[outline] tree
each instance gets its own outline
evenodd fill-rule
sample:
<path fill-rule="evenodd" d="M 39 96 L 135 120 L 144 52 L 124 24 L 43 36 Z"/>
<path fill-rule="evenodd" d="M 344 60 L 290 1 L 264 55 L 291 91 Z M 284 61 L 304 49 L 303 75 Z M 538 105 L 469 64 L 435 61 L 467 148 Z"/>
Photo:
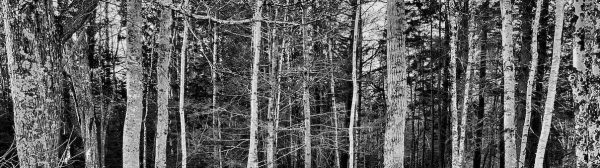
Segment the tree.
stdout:
<path fill-rule="evenodd" d="M 311 81 L 310 73 L 312 60 L 312 36 L 311 32 L 312 27 L 308 20 L 310 16 L 311 10 L 311 6 L 307 0 L 303 0 L 302 3 L 303 7 L 302 12 L 302 50 L 303 48 L 302 54 L 304 63 L 303 67 L 303 71 L 302 90 L 302 100 L 304 120 L 304 168 L 310 168 L 311 166 L 312 156 L 311 152 L 312 148 L 311 141 L 312 141 L 311 132 L 311 106 L 309 82 Z"/>
<path fill-rule="evenodd" d="M 188 36 L 190 23 L 189 22 L 189 18 L 185 17 L 183 22 L 184 26 L 183 33 L 183 40 L 181 48 L 180 67 L 180 74 L 179 97 L 179 113 L 181 134 L 180 137 L 181 142 L 182 168 L 187 168 L 187 154 L 186 129 L 185 114 L 184 110 L 185 100 L 185 84 L 186 56 L 188 44 L 189 43 Z M 189 0 L 184 0 L 183 5 L 184 9 L 189 11 L 190 7 Z"/>
<path fill-rule="evenodd" d="M 357 58 L 360 52 L 359 49 L 359 41 L 361 33 L 360 34 L 361 6 L 361 0 L 356 0 L 356 4 L 355 13 L 353 33 L 352 68 L 351 76 L 352 80 L 352 97 L 350 115 L 350 120 L 348 134 L 349 132 L 349 168 L 355 168 L 355 137 L 354 129 L 358 111 L 359 95 L 359 91 L 358 74 L 358 66 L 359 62 L 357 61 L 361 58 Z"/>
<path fill-rule="evenodd" d="M 62 106 L 62 97 L 60 85 L 61 70 L 60 61 L 60 50 L 55 37 L 58 37 L 54 21 L 53 8 L 51 2 L 44 1 L 29 2 L 32 7 L 17 10 L 13 10 L 19 4 L 27 3 L 23 1 L 12 1 L 4 0 L 3 5 L 5 44 L 10 81 L 11 98 L 13 103 L 14 117 L 14 127 L 17 151 L 19 159 L 19 165 L 24 168 L 43 167 L 47 168 L 59 166 L 59 146 L 60 120 L 59 116 Z"/>
<path fill-rule="evenodd" d="M 455 1 L 449 1 L 449 7 L 451 12 L 448 16 L 449 22 L 451 26 L 452 24 L 450 35 L 451 36 L 450 43 L 450 74 L 449 78 L 451 85 L 450 91 L 451 97 L 450 103 L 451 121 L 452 148 L 452 168 L 461 168 L 462 166 L 459 149 L 460 148 L 459 137 L 459 119 L 457 105 L 457 80 L 456 82 L 457 74 L 457 67 L 456 63 L 458 48 L 458 27 L 459 23 L 457 17 L 460 15 L 458 6 Z"/>
<path fill-rule="evenodd" d="M 157 85 L 158 93 L 157 97 L 158 111 L 157 113 L 155 151 L 155 164 L 157 168 L 166 168 L 167 150 L 167 141 L 169 117 L 168 102 L 169 104 L 170 79 L 169 70 L 171 59 L 171 53 L 172 47 L 170 37 L 171 39 L 171 26 L 173 22 L 171 10 L 167 8 L 162 8 L 160 12 L 159 29 L 159 36 L 157 40 L 159 44 L 159 53 L 157 70 Z M 168 4 L 172 3 L 172 0 L 162 0 L 162 3 Z"/>
<path fill-rule="evenodd" d="M 503 110 L 504 108 L 503 123 L 504 155 L 504 162 L 506 167 L 517 167 L 517 158 L 515 138 L 516 125 L 515 124 L 515 86 L 516 82 L 515 77 L 515 69 L 513 51 L 513 40 L 512 36 L 513 30 L 512 21 L 513 23 L 512 14 L 512 4 L 510 0 L 500 0 L 500 6 L 502 18 L 502 32 L 501 30 L 502 38 L 502 67 L 504 75 L 503 74 L 504 103 Z"/>
<path fill-rule="evenodd" d="M 127 27 L 127 62 L 127 72 L 126 76 L 127 84 L 126 88 L 127 92 L 127 109 L 123 131 L 123 167 L 139 167 L 140 165 L 139 157 L 140 153 L 140 135 L 142 119 L 142 113 L 143 107 L 142 102 L 143 97 L 142 68 L 141 64 L 142 54 L 142 31 L 140 26 L 143 22 L 140 9 L 142 1 L 140 0 L 128 0 L 127 5 L 128 18 Z"/>
<path fill-rule="evenodd" d="M 536 75 L 536 71 L 538 67 L 538 39 L 542 8 L 543 0 L 536 0 L 535 16 L 533 22 L 532 32 L 531 55 L 531 61 L 527 83 L 526 98 L 526 107 L 524 123 L 522 131 L 520 150 L 519 158 L 519 162 L 518 164 L 520 168 L 523 168 L 525 165 L 526 153 L 526 149 L 530 127 L 531 119 L 532 103 L 533 91 L 535 88 L 534 84 Z"/>
<path fill-rule="evenodd" d="M 535 160 L 535 168 L 541 168 L 543 167 L 546 148 L 550 131 L 551 123 L 553 115 L 557 83 L 560 64 L 561 59 L 562 39 L 564 15 L 564 10 L 565 0 L 556 0 L 555 17 L 555 24 L 553 48 L 552 64 L 550 68 L 550 75 L 548 81 L 548 92 L 547 92 L 543 119 L 542 124 L 542 128 L 539 141 L 537 148 Z"/>
<path fill-rule="evenodd" d="M 405 22 L 404 0 L 389 0 L 387 6 L 387 15 L 388 19 L 387 26 L 388 37 L 387 44 L 387 66 L 386 89 L 387 109 L 386 115 L 387 121 L 385 126 L 384 143 L 384 167 L 389 168 L 404 167 L 404 143 L 405 121 L 405 117 L 408 110 L 408 92 L 409 88 L 407 84 L 407 62 L 405 40 L 404 32 L 406 28 Z"/>
<path fill-rule="evenodd" d="M 250 123 L 250 144 L 249 148 L 247 168 L 258 168 L 258 141 L 257 139 L 258 127 L 258 78 L 259 64 L 261 52 L 261 41 L 262 37 L 261 30 L 261 25 L 263 1 L 261 0 L 256 0 L 254 6 L 253 10 L 254 12 L 253 17 L 254 21 L 252 27 L 252 44 L 253 58 L 251 82 L 250 101 L 251 108 L 250 115 L 251 116 Z"/>

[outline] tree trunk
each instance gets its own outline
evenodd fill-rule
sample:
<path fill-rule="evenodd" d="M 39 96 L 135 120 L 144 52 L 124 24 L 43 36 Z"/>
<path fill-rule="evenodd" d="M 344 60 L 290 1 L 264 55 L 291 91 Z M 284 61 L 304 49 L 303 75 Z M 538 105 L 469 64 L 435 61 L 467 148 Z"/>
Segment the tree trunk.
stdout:
<path fill-rule="evenodd" d="M 513 40 L 512 35 L 513 31 L 512 6 L 511 0 L 501 0 L 502 30 L 502 51 L 504 91 L 504 110 L 503 121 L 504 157 L 504 162 L 506 167 L 517 167 L 517 159 L 515 133 L 516 129 L 515 122 L 515 86 L 516 82 L 515 77 L 515 69 L 513 51 Z"/>
<path fill-rule="evenodd" d="M 460 14 L 459 15 L 458 5 L 453 1 L 449 1 L 449 7 L 451 12 L 448 16 L 451 27 L 450 54 L 450 80 L 451 86 L 450 90 L 451 98 L 450 104 L 451 118 L 452 152 L 452 168 L 462 168 L 461 159 L 459 153 L 460 144 L 459 143 L 459 119 L 457 105 L 457 80 L 456 82 L 457 74 L 457 65 L 456 65 L 458 49 L 458 29 L 459 23 L 457 18 Z"/>
<path fill-rule="evenodd" d="M 310 85 L 309 87 L 311 81 L 310 72 L 312 60 L 312 33 L 309 32 L 313 30 L 311 24 L 307 21 L 310 17 L 311 7 L 307 0 L 303 0 L 302 2 L 304 6 L 302 20 L 302 46 L 303 50 L 302 53 L 304 61 L 304 65 L 303 70 L 304 70 L 304 74 L 302 82 L 302 96 L 304 119 L 304 168 L 310 168 L 311 166 L 312 156 L 311 152 L 312 148 L 311 141 L 311 114 L 310 89 Z"/>
<path fill-rule="evenodd" d="M 600 157 L 598 149 L 598 139 L 593 137 L 597 137 L 600 126 L 597 121 L 599 115 L 593 112 L 600 102 L 594 102 L 600 100 L 600 94 L 598 91 L 600 88 L 600 84 L 597 82 L 600 78 L 593 72 L 597 70 L 597 63 L 593 59 L 599 53 L 593 53 L 587 54 L 586 51 L 600 52 L 599 48 L 590 48 L 593 50 L 586 50 L 584 42 L 592 42 L 592 38 L 586 39 L 587 28 L 599 29 L 592 26 L 591 18 L 584 17 L 591 12 L 594 7 L 589 3 L 584 0 L 579 0 L 574 3 L 576 19 L 575 30 L 573 35 L 575 38 L 573 44 L 573 65 L 576 69 L 576 73 L 569 78 L 572 86 L 573 96 L 575 107 L 575 128 L 577 139 L 575 152 L 577 159 L 577 167 L 596 167 L 600 166 Z M 600 41 L 595 41 L 595 47 L 597 47 Z M 589 64 L 593 67 L 590 69 L 586 68 Z M 600 34 L 595 34 L 599 37 Z M 589 17 L 595 15 L 589 15 Z"/>
<path fill-rule="evenodd" d="M 475 132 L 475 143 L 477 146 L 474 152 L 474 156 L 473 167 L 478 168 L 482 167 L 481 157 L 482 153 L 481 152 L 483 148 L 483 143 L 482 139 L 483 135 L 484 123 L 483 125 L 485 110 L 485 84 L 482 82 L 479 85 L 479 91 L 477 115 L 477 129 Z M 487 26 L 481 25 L 482 26 L 480 34 L 481 38 L 480 43 L 482 43 L 480 46 L 480 56 L 478 60 L 480 61 L 479 70 L 479 81 L 485 81 L 486 79 L 486 64 L 487 50 L 486 45 L 488 40 L 487 35 Z M 483 5 L 488 5 L 488 2 Z M 488 18 L 485 16 L 481 18 Z M 485 161 L 482 163 L 485 164 Z"/>
<path fill-rule="evenodd" d="M 258 92 L 258 76 L 260 56 L 260 46 L 262 37 L 261 36 L 261 24 L 260 20 L 262 19 L 262 10 L 263 0 L 257 0 L 254 5 L 254 12 L 253 17 L 254 21 L 252 27 L 252 42 L 253 60 L 252 69 L 250 101 L 251 108 L 250 131 L 250 139 L 247 168 L 258 168 L 258 142 L 257 138 L 258 128 Z"/>
<path fill-rule="evenodd" d="M 338 121 L 339 123 L 338 112 L 336 107 L 337 101 L 336 97 L 335 82 L 334 73 L 335 71 L 333 59 L 334 54 L 333 53 L 333 39 L 331 39 L 327 38 L 328 46 L 328 51 L 327 53 L 329 58 L 330 68 L 330 79 L 331 101 L 331 107 L 333 115 L 334 124 L 333 129 L 334 127 L 334 148 L 335 158 L 334 162 L 335 168 L 341 168 L 340 162 L 339 135 L 338 128 L 339 126 Z"/>
<path fill-rule="evenodd" d="M 405 117 L 408 110 L 408 93 L 409 87 L 407 83 L 407 62 L 404 33 L 406 20 L 405 21 L 404 0 L 389 0 L 387 6 L 387 17 L 388 21 L 387 26 L 388 33 L 387 52 L 387 67 L 386 90 L 387 112 L 386 116 L 387 120 L 385 129 L 384 140 L 384 167 L 389 168 L 404 167 L 404 148 Z"/>
<path fill-rule="evenodd" d="M 358 67 L 358 60 L 361 58 L 357 58 L 359 54 L 359 49 L 360 27 L 361 0 L 356 0 L 356 6 L 355 11 L 353 41 L 352 52 L 353 50 L 352 57 L 352 98 L 350 116 L 349 131 L 348 129 L 349 137 L 349 168 L 354 168 L 356 163 L 355 159 L 355 144 L 354 129 L 357 115 L 359 99 L 359 94 L 358 73 L 357 75 Z"/>
<path fill-rule="evenodd" d="M 538 64 L 538 36 L 540 27 L 541 13 L 542 8 L 543 0 L 537 0 L 536 5 L 536 11 L 533 23 L 532 31 L 531 52 L 531 63 L 527 82 L 526 99 L 526 105 L 525 118 L 522 131 L 520 150 L 519 161 L 518 165 L 521 168 L 525 167 L 526 152 L 531 120 L 532 100 L 533 95 L 533 91 L 535 88 L 534 81 L 535 83 L 536 72 Z"/>
<path fill-rule="evenodd" d="M 127 12 L 128 16 L 127 29 L 128 38 L 127 36 L 127 70 L 126 74 L 127 106 L 124 125 L 123 142 L 123 167 L 139 167 L 140 165 L 139 157 L 140 153 L 140 135 L 142 119 L 143 107 L 142 101 L 143 97 L 142 68 L 141 64 L 142 58 L 142 31 L 139 25 L 143 25 L 141 12 L 142 2 L 141 0 L 131 0 L 127 2 Z"/>
<path fill-rule="evenodd" d="M 219 164 L 219 168 L 223 168 L 222 147 L 221 143 L 222 139 L 221 126 L 220 111 L 217 106 L 218 106 L 217 98 L 218 96 L 217 72 L 218 64 L 219 66 L 219 61 L 217 57 L 218 51 L 218 39 L 217 28 L 214 24 L 212 29 L 213 35 L 212 58 L 211 76 L 212 88 L 212 109 L 214 125 L 216 123 L 217 126 L 215 131 L 216 135 L 215 140 L 219 141 L 215 148 L 215 155 L 218 160 Z"/>
<path fill-rule="evenodd" d="M 464 164 L 464 158 L 465 154 L 464 153 L 466 146 L 465 142 L 466 138 L 466 129 L 468 108 L 468 104 L 470 96 L 471 84 L 472 66 L 476 56 L 478 56 L 480 52 L 480 44 L 477 23 L 476 15 L 475 10 L 472 10 L 469 22 L 469 26 L 467 26 L 467 30 L 471 29 L 468 36 L 468 46 L 469 44 L 467 63 L 465 75 L 465 82 L 462 106 L 463 107 L 461 117 L 460 127 L 459 146 L 459 164 L 462 165 Z M 476 8 L 478 4 L 474 1 L 471 1 L 471 7 Z"/>
<path fill-rule="evenodd" d="M 278 59 L 276 40 L 276 30 L 274 27 L 271 31 L 271 42 L 269 58 L 270 63 L 269 80 L 268 78 L 270 89 L 268 101 L 267 128 L 267 132 L 268 132 L 266 149 L 267 153 L 267 159 L 266 163 L 268 168 L 272 168 L 276 167 L 276 141 L 277 137 L 276 122 L 276 117 L 278 112 L 276 109 L 276 105 L 278 102 L 277 96 L 278 92 L 277 69 Z M 277 14 L 274 15 L 277 16 Z"/>
<path fill-rule="evenodd" d="M 556 0 L 555 19 L 555 27 L 553 49 L 552 63 L 550 72 L 548 88 L 544 111 L 544 114 L 542 124 L 542 128 L 536 154 L 535 163 L 535 168 L 543 168 L 545 151 L 550 131 L 551 124 L 554 108 L 554 104 L 556 92 L 556 88 L 559 70 L 560 66 L 562 42 L 562 36 L 564 16 L 564 8 L 565 0 Z"/>
<path fill-rule="evenodd" d="M 187 156 L 186 121 L 184 107 L 185 109 L 185 83 L 186 61 L 187 47 L 189 42 L 188 37 L 189 29 L 190 25 L 188 17 L 184 17 L 183 22 L 184 25 L 181 50 L 180 63 L 180 73 L 179 96 L 179 108 L 180 130 L 181 151 L 182 161 L 181 159 L 182 168 L 187 168 Z M 189 12 L 191 8 L 189 4 L 189 0 L 184 0 L 183 4 L 183 8 Z"/>
<path fill-rule="evenodd" d="M 155 168 L 166 168 L 167 150 L 167 143 L 169 116 L 168 105 L 169 101 L 170 81 L 169 69 L 171 60 L 171 52 L 172 48 L 171 41 L 171 26 L 173 22 L 171 9 L 166 8 L 161 8 L 159 21 L 160 23 L 158 41 L 159 46 L 158 53 L 158 65 L 156 69 L 157 73 L 157 105 L 158 107 L 156 127 L 155 154 Z M 163 1 L 160 3 L 171 4 L 173 0 L 161 0 Z"/>

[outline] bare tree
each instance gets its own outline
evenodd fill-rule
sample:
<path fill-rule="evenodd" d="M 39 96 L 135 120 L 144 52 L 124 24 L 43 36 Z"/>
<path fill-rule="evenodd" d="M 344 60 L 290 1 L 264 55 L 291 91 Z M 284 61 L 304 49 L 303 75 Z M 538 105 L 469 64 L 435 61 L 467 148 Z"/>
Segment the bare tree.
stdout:
<path fill-rule="evenodd" d="M 250 144 L 249 148 L 247 168 L 258 168 L 258 139 L 257 141 L 258 126 L 258 76 L 260 56 L 261 52 L 260 47 L 262 37 L 261 30 L 262 9 L 263 1 L 261 0 L 256 0 L 253 8 L 254 12 L 253 17 L 254 21 L 252 27 L 252 46 L 253 54 L 252 75 L 251 80 L 250 103 L 251 107 L 250 132 Z"/>
<path fill-rule="evenodd" d="M 140 152 L 140 136 L 143 110 L 142 102 L 143 97 L 142 68 L 141 64 L 142 58 L 142 31 L 140 26 L 143 20 L 141 14 L 142 0 L 131 0 L 127 2 L 127 11 L 128 15 L 127 30 L 128 37 L 127 38 L 127 70 L 126 74 L 127 106 L 123 132 L 123 167 L 140 167 L 140 162 L 139 158 Z"/>
<path fill-rule="evenodd" d="M 359 54 L 359 40 L 361 33 L 360 34 L 361 4 L 361 0 L 356 0 L 356 4 L 355 13 L 353 33 L 352 60 L 352 73 L 351 71 L 352 79 L 352 97 L 350 115 L 350 120 L 348 134 L 349 132 L 349 168 L 355 168 L 355 144 L 354 129 L 358 111 L 359 95 L 359 91 L 358 74 L 358 60 L 361 58 L 357 58 Z"/>
<path fill-rule="evenodd" d="M 513 51 L 513 37 L 512 39 L 513 27 L 512 23 L 513 21 L 512 15 L 513 7 L 511 0 L 500 0 L 502 21 L 502 61 L 504 89 L 504 110 L 503 121 L 504 157 L 505 167 L 517 167 L 516 138 L 515 134 L 516 128 L 514 118 L 515 120 L 515 86 L 516 82 L 515 75 L 515 71 Z"/>
<path fill-rule="evenodd" d="M 564 10 L 565 0 L 556 0 L 555 17 L 555 24 L 552 62 L 551 66 L 547 92 L 541 131 L 540 136 L 539 142 L 537 148 L 535 160 L 535 168 L 543 168 L 543 163 L 547 144 L 550 131 L 551 123 L 553 115 L 557 83 L 560 64 L 561 59 L 562 39 L 564 15 Z"/>
<path fill-rule="evenodd" d="M 173 22 L 171 9 L 166 8 L 162 8 L 160 12 L 159 22 L 160 22 L 158 41 L 159 47 L 158 51 L 159 55 L 158 60 L 158 65 L 156 69 L 157 73 L 157 102 L 158 108 L 156 125 L 155 156 L 155 168 L 166 168 L 166 163 L 167 141 L 169 116 L 168 105 L 169 101 L 170 81 L 169 69 L 171 60 L 171 55 L 172 45 L 170 40 L 171 38 L 171 26 Z M 161 3 L 170 4 L 173 0 L 162 0 Z"/>

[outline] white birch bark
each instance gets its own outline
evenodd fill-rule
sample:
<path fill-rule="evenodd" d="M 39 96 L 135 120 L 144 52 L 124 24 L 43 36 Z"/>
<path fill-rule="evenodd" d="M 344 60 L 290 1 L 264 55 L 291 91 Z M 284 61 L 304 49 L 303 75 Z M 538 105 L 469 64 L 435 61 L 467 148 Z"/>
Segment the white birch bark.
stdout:
<path fill-rule="evenodd" d="M 257 138 L 258 128 L 258 91 L 258 76 L 260 56 L 260 46 L 262 37 L 261 30 L 261 24 L 260 20 L 262 19 L 262 10 L 263 0 L 256 0 L 253 9 L 254 10 L 253 19 L 258 20 L 253 22 L 252 29 L 252 44 L 253 56 L 252 73 L 251 80 L 250 103 L 251 107 L 250 116 L 251 116 L 250 123 L 250 144 L 249 148 L 247 168 L 258 168 L 258 142 Z"/>
<path fill-rule="evenodd" d="M 304 61 L 304 78 L 302 82 L 302 95 L 304 122 L 304 168 L 311 168 L 312 158 L 312 147 L 311 143 L 312 139 L 311 134 L 311 114 L 310 89 L 309 91 L 311 81 L 310 72 L 312 60 L 312 33 L 309 31 L 312 31 L 312 26 L 307 21 L 310 15 L 311 9 L 311 5 L 306 3 L 309 2 L 305 0 L 301 2 L 305 5 L 303 11 L 302 22 L 303 26 L 302 27 L 302 47 L 303 49 L 302 53 Z"/>
<path fill-rule="evenodd" d="M 449 1 L 449 7 L 451 12 L 448 16 L 451 28 L 450 54 L 450 76 L 449 74 L 451 86 L 450 90 L 451 98 L 450 102 L 451 120 L 452 150 L 452 168 L 462 168 L 459 152 L 460 145 L 459 140 L 459 120 L 457 104 L 457 98 L 458 100 L 457 91 L 457 83 L 456 79 L 457 75 L 457 64 L 456 66 L 458 47 L 458 28 L 459 24 L 458 17 L 460 15 L 457 2 L 453 1 Z"/>
<path fill-rule="evenodd" d="M 181 130 L 180 134 L 181 156 L 182 156 L 181 161 L 182 168 L 187 168 L 187 145 L 186 132 L 185 107 L 185 79 L 186 59 L 187 49 L 189 41 L 188 39 L 189 23 L 189 18 L 185 17 L 184 18 L 183 40 L 181 48 L 180 63 L 180 70 L 179 99 L 179 108 L 180 130 Z M 190 10 L 189 0 L 184 0 L 183 5 L 184 10 Z"/>
<path fill-rule="evenodd" d="M 356 120 L 359 97 L 359 93 L 358 74 L 357 75 L 358 67 L 358 63 L 357 61 L 361 58 L 358 58 L 359 48 L 359 40 L 361 32 L 360 32 L 360 24 L 361 0 L 356 0 L 355 17 L 354 24 L 353 41 L 352 52 L 353 50 L 352 57 L 352 96 L 350 116 L 349 131 L 348 129 L 349 137 L 349 168 L 354 168 L 356 163 L 355 158 L 355 145 L 354 128 Z"/>
<path fill-rule="evenodd" d="M 544 111 L 543 119 L 539 142 L 537 148 L 535 160 L 535 168 L 543 168 L 543 162 L 547 143 L 550 131 L 552 118 L 554 109 L 554 105 L 556 92 L 556 88 L 558 76 L 560 65 L 560 60 L 562 45 L 562 36 L 564 16 L 564 10 L 565 0 L 556 0 L 555 17 L 555 28 L 553 46 L 553 51 L 552 62 L 550 72 L 548 88 Z"/>
<path fill-rule="evenodd" d="M 504 146 L 504 161 L 506 167 L 517 167 L 516 138 L 515 131 L 516 133 L 515 114 L 516 109 L 515 106 L 515 86 L 516 82 L 515 75 L 515 69 L 513 51 L 513 26 L 512 24 L 513 20 L 512 16 L 513 6 L 510 0 L 500 0 L 502 20 L 502 51 L 504 91 L 504 117 L 503 122 L 504 128 L 503 132 Z"/>

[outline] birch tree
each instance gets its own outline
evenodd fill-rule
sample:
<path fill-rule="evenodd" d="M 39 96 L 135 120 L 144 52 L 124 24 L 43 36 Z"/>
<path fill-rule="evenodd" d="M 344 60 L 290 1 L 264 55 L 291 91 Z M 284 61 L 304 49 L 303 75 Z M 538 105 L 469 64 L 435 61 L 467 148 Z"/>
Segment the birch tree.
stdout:
<path fill-rule="evenodd" d="M 459 120 L 457 104 L 457 83 L 456 79 L 457 75 L 457 69 L 456 62 L 458 50 L 458 28 L 459 22 L 457 17 L 460 15 L 458 6 L 456 1 L 449 1 L 449 7 L 450 12 L 448 15 L 449 22 L 452 27 L 450 29 L 450 58 L 450 75 L 449 75 L 451 86 L 450 90 L 451 98 L 450 102 L 451 120 L 452 150 L 452 161 L 451 163 L 453 168 L 461 168 L 462 166 L 459 149 L 460 149 L 459 136 Z"/>
<path fill-rule="evenodd" d="M 404 143 L 405 121 L 406 114 L 408 110 L 408 93 L 409 87 L 407 83 L 407 61 L 404 32 L 406 28 L 406 23 L 404 5 L 404 0 L 389 0 L 387 6 L 387 24 L 386 26 L 388 34 L 387 41 L 387 65 L 386 90 L 385 90 L 387 105 L 386 115 L 387 121 L 385 126 L 384 143 L 384 167 L 389 168 L 404 167 Z"/>
<path fill-rule="evenodd" d="M 349 137 L 349 168 L 355 168 L 355 145 L 354 128 L 357 116 L 359 99 L 359 95 L 358 72 L 358 60 L 361 58 L 357 58 L 359 54 L 359 41 L 360 35 L 361 5 L 361 0 L 356 0 L 355 16 L 354 25 L 352 53 L 352 70 L 351 74 L 352 82 L 352 95 L 350 116 L 349 131 L 348 129 Z"/>
<path fill-rule="evenodd" d="M 303 71 L 302 90 L 302 100 L 304 120 L 304 168 L 310 168 L 311 166 L 312 156 L 311 152 L 312 148 L 311 141 L 312 141 L 311 132 L 311 106 L 309 82 L 311 81 L 310 72 L 312 60 L 312 34 L 309 32 L 313 30 L 311 24 L 309 24 L 308 19 L 310 16 L 311 10 L 311 6 L 307 0 L 303 0 L 302 3 L 303 7 L 302 12 L 302 49 L 303 49 L 302 54 L 304 63 L 303 67 Z"/>
<path fill-rule="evenodd" d="M 334 73 L 335 71 L 333 59 L 334 55 L 333 50 L 333 41 L 332 39 L 328 39 L 328 52 L 327 52 L 329 59 L 329 63 L 331 64 L 330 75 L 330 80 L 331 102 L 331 106 L 333 115 L 334 133 L 334 147 L 335 159 L 334 164 L 336 168 L 341 168 L 340 161 L 340 155 L 339 134 L 338 128 L 339 126 L 339 122 L 338 113 L 336 105 L 337 104 L 336 91 Z"/>
<path fill-rule="evenodd" d="M 188 17 L 183 17 L 183 34 L 182 38 L 183 41 L 181 46 L 180 65 L 180 69 L 179 74 L 180 72 L 179 97 L 179 108 L 180 130 L 181 130 L 180 134 L 181 148 L 181 160 L 182 168 L 187 168 L 187 147 L 186 130 L 185 109 L 184 111 L 185 103 L 185 85 L 186 59 L 187 49 L 189 41 L 188 39 L 189 29 L 190 25 Z M 183 5 L 184 11 L 189 11 L 190 7 L 189 0 L 184 0 Z"/>
<path fill-rule="evenodd" d="M 535 168 L 543 168 L 543 164 L 547 144 L 550 131 L 554 108 L 555 99 L 558 76 L 560 66 L 562 43 L 562 36 L 564 16 L 564 10 L 565 0 L 556 0 L 555 15 L 555 27 L 554 34 L 552 63 L 550 68 L 550 75 L 548 81 L 548 88 L 544 110 L 544 114 L 542 123 L 542 127 L 539 141 L 536 152 L 535 163 Z"/>
<path fill-rule="evenodd" d="M 141 5 L 142 1 L 140 0 L 129 0 L 127 3 L 127 12 L 128 16 L 127 29 L 127 70 L 126 74 L 127 106 L 123 131 L 123 167 L 140 167 L 140 136 L 143 108 L 142 102 L 143 97 L 142 68 L 141 64 L 142 58 L 142 31 L 140 25 L 142 25 Z"/>
<path fill-rule="evenodd" d="M 254 21 L 252 27 L 252 46 L 253 56 L 252 73 L 251 80 L 250 103 L 251 107 L 250 116 L 250 144 L 249 148 L 247 168 L 258 168 L 258 142 L 257 137 L 259 120 L 258 119 L 258 76 L 261 47 L 260 48 L 262 36 L 261 31 L 261 24 L 262 14 L 263 0 L 256 0 L 253 8 L 254 12 L 253 17 Z"/>
<path fill-rule="evenodd" d="M 171 26 L 173 22 L 171 9 L 166 8 L 162 8 L 160 12 L 159 21 L 159 35 L 157 40 L 159 44 L 158 54 L 159 52 L 157 70 L 157 104 L 158 108 L 156 126 L 155 155 L 155 168 L 166 168 L 167 150 L 167 141 L 169 117 L 168 105 L 169 101 L 170 81 L 169 69 L 171 60 L 171 53 L 172 47 L 170 39 L 171 37 Z M 161 0 L 161 3 L 170 4 L 173 0 Z"/>
<path fill-rule="evenodd" d="M 513 28 L 512 24 L 513 20 L 512 16 L 513 8 L 511 0 L 501 0 L 500 4 L 502 19 L 502 29 L 501 33 L 502 37 L 502 63 L 504 88 L 504 103 L 503 110 L 504 108 L 503 121 L 504 157 L 505 167 L 517 167 L 516 139 L 515 134 L 516 129 L 515 122 L 515 86 L 516 82 L 515 75 L 515 69 L 513 51 L 513 37 L 512 39 Z"/>

